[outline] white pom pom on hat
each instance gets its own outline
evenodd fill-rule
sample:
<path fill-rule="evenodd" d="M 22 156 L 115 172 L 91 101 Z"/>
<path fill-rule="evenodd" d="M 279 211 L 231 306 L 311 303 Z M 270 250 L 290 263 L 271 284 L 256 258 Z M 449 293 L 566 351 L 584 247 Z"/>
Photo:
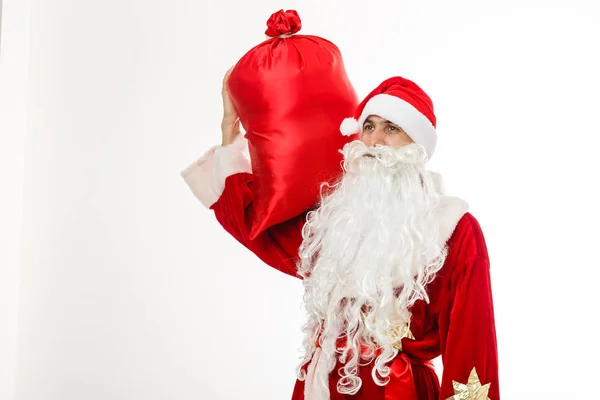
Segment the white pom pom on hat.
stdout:
<path fill-rule="evenodd" d="M 350 136 L 352 135 L 360 132 L 360 126 L 358 122 L 355 118 L 345 118 L 342 122 L 340 126 L 340 132 L 345 136 Z"/>

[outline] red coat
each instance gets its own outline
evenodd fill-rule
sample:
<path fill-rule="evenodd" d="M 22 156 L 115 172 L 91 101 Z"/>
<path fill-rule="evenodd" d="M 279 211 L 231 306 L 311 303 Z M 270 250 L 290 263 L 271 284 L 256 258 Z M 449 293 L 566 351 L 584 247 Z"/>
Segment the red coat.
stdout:
<path fill-rule="evenodd" d="M 370 366 L 361 368 L 362 388 L 353 396 L 339 394 L 336 389 L 337 373 L 332 373 L 330 379 L 331 399 L 397 400 L 499 399 L 497 349 L 488 254 L 484 238 L 479 223 L 466 209 L 465 203 L 456 198 L 445 196 L 440 216 L 442 233 L 446 231 L 448 252 L 444 266 L 427 288 L 431 302 L 418 301 L 413 307 L 410 328 L 414 339 L 403 338 L 402 350 L 393 362 L 390 382 L 381 388 L 371 378 Z M 244 160 L 242 139 L 232 145 L 212 150 L 181 173 L 196 196 L 215 212 L 216 218 L 227 231 L 268 265 L 296 277 L 297 250 L 301 242 L 301 229 L 304 223 L 304 215 L 271 228 L 253 240 L 249 240 L 249 224 L 253 216 L 251 187 L 253 178 L 248 164 Z M 430 360 L 442 355 L 443 371 L 441 387 Z M 297 380 L 291 400 L 304 400 L 304 382 Z M 480 396 L 487 391 L 487 396 Z"/>

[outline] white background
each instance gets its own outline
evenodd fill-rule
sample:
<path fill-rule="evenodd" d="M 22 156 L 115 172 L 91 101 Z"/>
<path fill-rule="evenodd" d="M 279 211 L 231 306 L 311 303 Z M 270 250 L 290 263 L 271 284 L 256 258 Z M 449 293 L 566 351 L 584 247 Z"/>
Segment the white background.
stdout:
<path fill-rule="evenodd" d="M 178 173 L 220 140 L 220 86 L 224 71 L 264 38 L 265 20 L 278 9 L 297 9 L 303 21 L 302 33 L 324 36 L 340 46 L 349 74 L 361 98 L 388 76 L 401 75 L 414 80 L 428 92 L 436 107 L 440 142 L 431 166 L 444 174 L 448 191 L 467 200 L 486 234 L 491 259 L 499 345 L 501 392 L 504 399 L 592 399 L 597 397 L 598 349 L 598 196 L 598 145 L 600 16 L 595 1 L 319 1 L 56 0 L 4 0 L 0 68 L 0 190 L 0 398 L 4 400 L 289 399 L 301 340 L 301 283 L 263 265 L 227 234 L 193 196 Z"/>

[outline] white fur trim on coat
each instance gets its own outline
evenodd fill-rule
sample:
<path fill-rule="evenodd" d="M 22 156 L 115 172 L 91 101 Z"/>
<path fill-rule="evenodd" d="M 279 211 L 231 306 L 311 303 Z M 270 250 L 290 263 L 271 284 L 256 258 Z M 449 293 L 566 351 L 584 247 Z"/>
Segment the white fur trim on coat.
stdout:
<path fill-rule="evenodd" d="M 440 202 L 436 210 L 436 215 L 439 222 L 440 236 L 440 241 L 444 244 L 450 239 L 459 221 L 469 209 L 468 203 L 464 200 L 458 197 L 446 195 L 445 187 L 442 175 L 439 172 L 429 171 L 428 172 L 433 181 L 436 191 L 440 196 Z"/>
<path fill-rule="evenodd" d="M 428 171 L 430 176 L 433 181 L 436 192 L 441 195 L 445 195 L 446 193 L 444 184 L 442 176 L 440 173 L 432 171 Z"/>
<path fill-rule="evenodd" d="M 225 146 L 214 146 L 209 150 L 199 159 L 181 171 L 181 175 L 193 193 L 201 202 L 205 207 L 210 208 L 219 198 L 224 190 L 226 178 L 239 173 L 252 173 L 251 165 L 248 148 L 248 141 L 241 135 L 232 143 Z"/>
<path fill-rule="evenodd" d="M 440 202 L 437 211 L 440 233 L 440 241 L 444 244 L 450 239 L 459 221 L 469 210 L 469 204 L 464 200 L 454 196 L 440 196 Z"/>

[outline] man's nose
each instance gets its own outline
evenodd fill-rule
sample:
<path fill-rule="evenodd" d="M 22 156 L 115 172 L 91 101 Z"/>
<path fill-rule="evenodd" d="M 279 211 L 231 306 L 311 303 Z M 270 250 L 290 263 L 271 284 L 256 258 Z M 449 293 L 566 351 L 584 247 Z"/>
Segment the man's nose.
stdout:
<path fill-rule="evenodd" d="M 381 145 L 385 145 L 385 134 L 383 130 L 384 129 L 376 129 L 373 133 L 371 139 L 371 146 L 374 146 L 378 144 Z"/>

